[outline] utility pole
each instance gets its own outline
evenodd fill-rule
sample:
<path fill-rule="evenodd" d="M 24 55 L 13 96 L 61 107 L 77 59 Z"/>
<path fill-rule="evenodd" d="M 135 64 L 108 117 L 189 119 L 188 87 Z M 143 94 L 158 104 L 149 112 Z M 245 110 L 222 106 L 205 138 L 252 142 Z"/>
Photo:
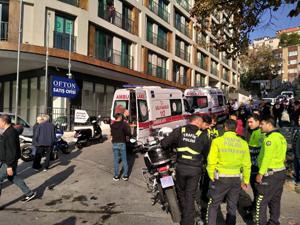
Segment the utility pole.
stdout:
<path fill-rule="evenodd" d="M 49 51 L 49 38 L 50 20 L 50 16 L 51 16 L 50 12 L 47 13 L 46 22 L 46 54 L 45 71 L 45 93 L 44 100 L 45 106 L 44 113 L 47 114 L 48 100 L 48 69 Z"/>
<path fill-rule="evenodd" d="M 20 0 L 20 4 L 19 21 L 18 38 L 18 42 L 17 59 L 17 67 L 16 84 L 16 89 L 15 106 L 15 123 L 17 124 L 18 107 L 19 95 L 19 78 L 20 56 L 21 41 L 22 25 L 22 14 L 23 0 Z"/>

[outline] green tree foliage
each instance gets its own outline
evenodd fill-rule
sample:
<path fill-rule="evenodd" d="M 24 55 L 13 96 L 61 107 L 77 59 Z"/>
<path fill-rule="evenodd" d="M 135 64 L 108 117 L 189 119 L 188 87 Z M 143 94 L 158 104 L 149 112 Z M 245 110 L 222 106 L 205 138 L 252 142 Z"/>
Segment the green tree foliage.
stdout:
<path fill-rule="evenodd" d="M 279 45 L 282 47 L 293 46 L 291 45 L 296 45 L 300 44 L 300 34 L 296 33 L 293 33 L 289 34 L 284 33 L 280 35 L 280 41 Z"/>
<path fill-rule="evenodd" d="M 212 29 L 212 33 L 215 33 L 215 40 L 210 43 L 220 51 L 225 51 L 229 57 L 234 57 L 240 53 L 245 53 L 249 43 L 249 35 L 261 22 L 262 15 L 268 11 L 272 14 L 272 12 L 278 10 L 281 5 L 286 4 L 291 4 L 295 6 L 293 10 L 290 11 L 288 16 L 292 17 L 297 16 L 300 12 L 300 0 L 222 0 L 195 0 L 195 3 L 191 11 L 191 15 L 196 18 L 201 25 L 201 30 L 203 31 L 208 29 Z M 224 12 L 223 18 L 219 23 L 211 25 L 208 21 L 209 15 L 216 13 Z M 227 35 L 224 29 L 226 29 L 233 35 Z"/>
<path fill-rule="evenodd" d="M 278 76 L 278 73 L 281 68 L 281 61 L 274 53 L 270 47 L 263 46 L 258 48 L 249 50 L 248 54 L 240 56 L 240 59 L 244 65 L 243 71 L 241 75 L 241 86 L 245 89 L 249 91 L 256 90 L 259 84 L 254 84 L 250 81 L 259 80 L 270 80 L 270 81 Z"/>

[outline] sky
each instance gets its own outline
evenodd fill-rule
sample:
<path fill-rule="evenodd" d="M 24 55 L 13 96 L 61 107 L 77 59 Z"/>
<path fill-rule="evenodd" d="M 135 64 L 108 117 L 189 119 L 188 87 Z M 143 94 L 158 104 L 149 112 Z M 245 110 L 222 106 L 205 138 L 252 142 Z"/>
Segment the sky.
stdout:
<path fill-rule="evenodd" d="M 287 16 L 290 10 L 294 8 L 295 6 L 296 5 L 288 4 L 283 4 L 276 12 L 272 11 L 272 19 L 271 16 L 270 15 L 270 11 L 266 11 L 262 18 L 261 22 L 250 35 L 250 39 L 251 41 L 254 39 L 262 37 L 267 36 L 273 37 L 276 36 L 276 31 L 284 29 L 291 27 L 295 27 L 300 26 L 300 14 L 296 17 L 291 18 Z M 270 19 L 271 18 L 271 22 L 270 24 Z"/>

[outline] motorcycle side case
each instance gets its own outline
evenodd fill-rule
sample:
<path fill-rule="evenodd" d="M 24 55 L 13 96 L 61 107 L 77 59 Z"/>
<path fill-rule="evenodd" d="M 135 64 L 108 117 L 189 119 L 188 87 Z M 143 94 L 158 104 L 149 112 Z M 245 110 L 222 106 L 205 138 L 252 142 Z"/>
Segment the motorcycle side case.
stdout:
<path fill-rule="evenodd" d="M 151 147 L 147 153 L 148 153 L 149 162 L 152 166 L 156 167 L 169 162 L 171 161 L 169 152 L 160 147 L 153 147 L 152 149 Z"/>

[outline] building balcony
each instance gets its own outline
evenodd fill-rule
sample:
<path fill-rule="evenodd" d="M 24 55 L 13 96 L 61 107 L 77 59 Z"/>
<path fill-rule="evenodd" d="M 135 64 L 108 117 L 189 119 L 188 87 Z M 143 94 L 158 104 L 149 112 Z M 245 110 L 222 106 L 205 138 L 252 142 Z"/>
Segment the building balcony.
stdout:
<path fill-rule="evenodd" d="M 129 18 L 124 16 L 120 13 L 114 10 L 113 11 L 105 10 L 102 12 L 99 11 L 99 17 L 115 25 L 120 28 L 125 30 L 131 33 L 134 33 L 134 29 L 135 21 L 134 21 Z"/>
<path fill-rule="evenodd" d="M 164 20 L 169 23 L 169 21 L 170 13 L 165 9 L 160 6 L 155 2 L 152 0 L 150 0 L 149 3 L 148 8 L 157 15 Z"/>
<path fill-rule="evenodd" d="M 54 40 L 53 47 L 56 48 L 65 50 L 69 51 L 70 48 L 72 52 L 76 52 L 76 37 L 73 35 L 72 35 L 65 33 L 58 32 L 54 31 Z"/>
<path fill-rule="evenodd" d="M 169 71 L 165 68 L 155 65 L 152 65 L 154 64 L 148 62 L 147 73 L 148 74 L 159 78 L 164 79 L 166 80 L 168 72 Z"/>
<path fill-rule="evenodd" d="M 187 11 L 189 12 L 191 8 L 191 6 L 187 0 L 176 0 L 177 3 Z"/>
<path fill-rule="evenodd" d="M 198 66 L 204 70 L 206 70 L 207 72 L 208 67 L 206 63 L 205 64 L 205 60 L 198 59 L 197 62 L 197 66 Z"/>
<path fill-rule="evenodd" d="M 176 53 L 175 51 L 176 55 L 177 56 L 184 60 L 188 62 L 190 61 L 190 54 L 186 51 L 179 48 L 176 48 Z"/>
<path fill-rule="evenodd" d="M 95 48 L 95 58 L 96 58 L 109 63 L 125 67 L 129 69 L 133 69 L 134 62 L 134 58 L 131 56 L 127 54 L 121 52 L 104 46 L 100 46 L 96 45 Z"/>
<path fill-rule="evenodd" d="M 8 39 L 8 22 L 0 22 L 0 41 L 7 41 Z"/>
<path fill-rule="evenodd" d="M 180 31 L 180 32 L 184 34 L 190 38 L 192 38 L 192 30 L 184 23 L 183 23 L 176 21 L 175 24 L 176 29 Z"/>
<path fill-rule="evenodd" d="M 167 38 L 159 36 L 155 33 L 154 33 L 151 31 L 147 31 L 147 41 L 167 51 L 168 51 L 168 43 Z"/>
<path fill-rule="evenodd" d="M 211 54 L 212 54 L 216 57 L 219 58 L 219 53 L 215 48 L 211 47 L 210 46 L 210 50 L 209 50 Z"/>
<path fill-rule="evenodd" d="M 60 1 L 74 6 L 79 7 L 80 5 L 80 0 L 58 0 Z"/>

